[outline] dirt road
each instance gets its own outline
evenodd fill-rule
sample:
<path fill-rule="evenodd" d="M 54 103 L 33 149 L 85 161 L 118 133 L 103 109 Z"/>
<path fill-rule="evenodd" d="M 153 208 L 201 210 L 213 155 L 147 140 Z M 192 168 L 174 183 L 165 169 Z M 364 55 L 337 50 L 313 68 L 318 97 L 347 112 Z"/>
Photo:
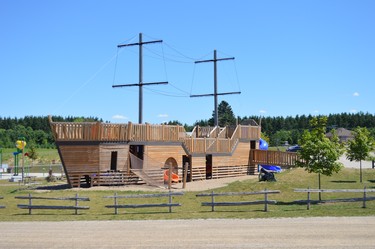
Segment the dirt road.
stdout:
<path fill-rule="evenodd" d="M 325 218 L 302 218 L 230 220 L 168 220 L 146 221 L 86 221 L 64 222 L 1 222 L 0 248 L 101 248 L 212 248 L 341 248 L 375 248 L 375 217 L 345 217 L 337 218 L 327 217 Z"/>

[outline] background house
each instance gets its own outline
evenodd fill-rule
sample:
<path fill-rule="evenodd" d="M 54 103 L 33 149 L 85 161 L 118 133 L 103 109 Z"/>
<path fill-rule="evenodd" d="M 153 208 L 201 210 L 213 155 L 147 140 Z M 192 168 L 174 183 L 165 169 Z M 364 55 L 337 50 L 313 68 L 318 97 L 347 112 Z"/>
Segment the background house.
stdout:
<path fill-rule="evenodd" d="M 354 139 L 354 136 L 351 131 L 344 128 L 337 128 L 336 130 L 338 138 L 339 138 L 340 142 L 346 142 L 350 140 Z M 333 137 L 332 136 L 332 133 L 330 132 L 325 135 L 329 138 Z"/>

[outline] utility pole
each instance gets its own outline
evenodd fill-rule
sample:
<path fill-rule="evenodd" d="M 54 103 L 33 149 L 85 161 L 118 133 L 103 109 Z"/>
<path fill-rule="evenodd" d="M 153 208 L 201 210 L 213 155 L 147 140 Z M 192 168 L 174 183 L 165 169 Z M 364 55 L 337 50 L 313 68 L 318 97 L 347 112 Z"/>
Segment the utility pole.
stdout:
<path fill-rule="evenodd" d="M 234 57 L 226 58 L 217 58 L 217 52 L 218 51 L 214 50 L 214 58 L 211 60 L 209 60 L 195 61 L 196 65 L 198 63 L 213 62 L 214 64 L 214 93 L 212 94 L 192 95 L 189 96 L 192 97 L 201 97 L 214 96 L 214 125 L 217 126 L 218 126 L 218 102 L 217 97 L 220 95 L 239 94 L 242 92 L 234 92 L 218 93 L 217 90 L 217 61 L 229 60 L 233 60 L 235 59 Z"/>
<path fill-rule="evenodd" d="M 120 48 L 130 46 L 139 46 L 139 83 L 132 84 L 118 85 L 114 85 L 112 86 L 113 88 L 118 87 L 125 87 L 138 86 L 139 88 L 139 116 L 138 120 L 139 124 L 143 124 L 143 85 L 147 85 L 168 84 L 168 82 L 158 82 L 144 83 L 143 80 L 143 63 L 142 56 L 143 58 L 142 49 L 143 45 L 148 44 L 155 43 L 159 43 L 163 41 L 161 40 L 150 41 L 144 42 L 142 40 L 142 33 L 139 33 L 139 43 L 121 44 L 116 47 Z"/>

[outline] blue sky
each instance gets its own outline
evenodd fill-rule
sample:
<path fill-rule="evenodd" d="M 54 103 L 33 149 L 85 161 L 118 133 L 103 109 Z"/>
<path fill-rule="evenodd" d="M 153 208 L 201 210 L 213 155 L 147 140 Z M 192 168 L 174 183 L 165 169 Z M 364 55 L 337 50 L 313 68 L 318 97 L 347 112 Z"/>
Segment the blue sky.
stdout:
<path fill-rule="evenodd" d="M 213 93 L 213 63 L 197 64 L 193 61 L 213 59 L 213 51 L 217 50 L 218 58 L 236 57 L 232 60 L 218 62 L 218 92 L 233 92 L 242 91 L 240 95 L 219 96 L 219 102 L 225 100 L 230 104 L 236 116 L 260 115 L 265 116 L 324 115 L 335 113 L 368 112 L 375 115 L 375 14 L 375 1 L 315 0 L 216 1 L 206 0 L 156 1 L 74 0 L 54 1 L 0 0 L 0 116 L 5 117 L 43 116 L 48 115 L 98 117 L 111 122 L 138 122 L 138 87 L 112 88 L 112 85 L 138 83 L 138 47 L 117 48 L 117 44 L 138 42 L 138 34 L 143 33 L 143 42 L 162 39 L 163 43 L 143 45 L 143 82 L 169 81 L 168 85 L 144 86 L 143 122 L 158 123 L 174 120 L 189 124 L 212 117 L 214 101 L 213 97 L 190 98 L 189 95 Z"/>

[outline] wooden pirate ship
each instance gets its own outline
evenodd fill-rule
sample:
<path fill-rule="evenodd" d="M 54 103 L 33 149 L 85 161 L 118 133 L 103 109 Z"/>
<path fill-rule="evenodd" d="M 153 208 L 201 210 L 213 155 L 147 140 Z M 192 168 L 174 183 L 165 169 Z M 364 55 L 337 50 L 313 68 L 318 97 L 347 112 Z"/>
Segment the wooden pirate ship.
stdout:
<path fill-rule="evenodd" d="M 164 170 L 170 165 L 181 180 L 191 181 L 238 176 L 257 173 L 257 164 L 277 165 L 284 166 L 294 165 L 295 160 L 295 153 L 289 153 L 277 151 L 259 150 L 259 143 L 261 127 L 254 122 L 252 125 L 238 125 L 234 127 L 202 127 L 196 126 L 192 133 L 187 133 L 183 126 L 165 125 L 137 124 L 130 123 L 124 124 L 113 124 L 97 122 L 54 122 L 50 117 L 49 121 L 66 176 L 70 187 L 79 187 L 83 183 L 89 186 L 134 184 L 143 182 L 153 185 L 162 185 Z"/>
<path fill-rule="evenodd" d="M 216 124 L 212 127 L 202 127 L 196 126 L 191 133 L 187 133 L 183 126 L 173 125 L 162 125 L 142 124 L 142 86 L 147 85 L 165 84 L 169 82 L 159 82 L 145 83 L 142 79 L 142 45 L 162 41 L 153 41 L 143 42 L 141 33 L 139 36 L 139 42 L 130 44 L 118 45 L 120 47 L 136 45 L 140 47 L 140 55 L 139 84 L 116 85 L 112 87 L 139 86 L 139 123 L 114 124 L 95 122 L 84 122 L 80 123 L 70 122 L 54 122 L 50 117 L 49 121 L 51 128 L 67 179 L 71 187 L 78 187 L 83 183 L 90 186 L 105 185 L 119 185 L 143 182 L 153 185 L 163 185 L 163 177 L 166 167 L 185 182 L 208 179 L 254 174 L 257 170 L 256 164 L 262 164 L 286 166 L 295 163 L 295 153 L 287 153 L 258 150 L 261 131 L 261 127 L 254 121 L 247 125 L 242 125 L 222 127 L 218 126 L 218 121 L 217 99 L 218 95 L 237 94 L 241 92 L 217 93 L 217 86 L 216 63 L 222 60 L 231 60 L 235 58 L 217 58 L 215 50 L 213 60 L 198 61 L 194 63 L 214 62 L 214 78 L 215 90 L 213 94 L 195 95 L 190 97 L 214 96 L 215 100 L 214 120 Z"/>

